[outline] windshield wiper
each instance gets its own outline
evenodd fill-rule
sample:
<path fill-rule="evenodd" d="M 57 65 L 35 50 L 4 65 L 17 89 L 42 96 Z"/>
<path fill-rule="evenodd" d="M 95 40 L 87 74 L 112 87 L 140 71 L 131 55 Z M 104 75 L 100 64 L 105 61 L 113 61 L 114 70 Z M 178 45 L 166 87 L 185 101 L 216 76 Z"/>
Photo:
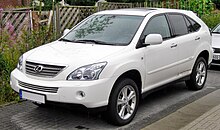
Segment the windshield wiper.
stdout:
<path fill-rule="evenodd" d="M 62 41 L 71 42 L 76 42 L 68 39 L 62 38 L 58 41 Z"/>
<path fill-rule="evenodd" d="M 113 44 L 107 43 L 102 41 L 96 40 L 90 40 L 84 39 L 86 40 L 75 40 L 74 42 L 84 43 L 88 43 L 91 42 L 96 44 L 105 45 L 115 45 Z"/>
<path fill-rule="evenodd" d="M 71 40 L 63 38 L 62 37 L 59 41 L 73 42 L 76 43 L 91 43 L 103 45 L 113 45 L 117 46 L 118 45 L 122 45 L 120 44 L 114 44 L 101 41 L 97 40 L 89 40 L 85 39 L 81 40 Z"/>

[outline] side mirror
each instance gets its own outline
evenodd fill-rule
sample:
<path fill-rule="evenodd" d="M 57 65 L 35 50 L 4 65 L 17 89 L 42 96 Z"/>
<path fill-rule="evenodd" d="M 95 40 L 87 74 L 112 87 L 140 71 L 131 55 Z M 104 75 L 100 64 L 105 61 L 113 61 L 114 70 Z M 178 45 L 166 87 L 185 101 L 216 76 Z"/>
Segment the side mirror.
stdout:
<path fill-rule="evenodd" d="M 145 39 L 145 43 L 143 44 L 148 45 L 154 45 L 161 44 L 163 41 L 162 36 L 159 34 L 150 34 L 146 36 Z"/>
<path fill-rule="evenodd" d="M 63 35 L 65 35 L 70 32 L 70 29 L 65 29 L 63 33 Z"/>

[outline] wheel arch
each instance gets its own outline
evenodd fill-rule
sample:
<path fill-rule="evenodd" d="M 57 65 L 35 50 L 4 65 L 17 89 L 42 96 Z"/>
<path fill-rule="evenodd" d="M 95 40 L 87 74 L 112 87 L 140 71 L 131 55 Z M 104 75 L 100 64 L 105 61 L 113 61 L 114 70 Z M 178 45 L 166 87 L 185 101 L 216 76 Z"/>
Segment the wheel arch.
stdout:
<path fill-rule="evenodd" d="M 206 61 L 208 65 L 209 59 L 209 52 L 206 50 L 205 50 L 201 52 L 198 56 L 196 60 L 200 57 L 203 57 Z"/>
<path fill-rule="evenodd" d="M 110 95 L 109 100 L 111 96 L 113 91 L 116 86 L 117 82 L 118 82 L 122 79 L 125 78 L 129 78 L 133 80 L 136 84 L 138 88 L 139 94 L 139 96 L 141 96 L 142 88 L 142 83 L 141 74 L 138 70 L 134 69 L 132 70 L 130 70 L 125 72 L 118 77 L 113 86 L 111 90 L 111 91 Z"/>

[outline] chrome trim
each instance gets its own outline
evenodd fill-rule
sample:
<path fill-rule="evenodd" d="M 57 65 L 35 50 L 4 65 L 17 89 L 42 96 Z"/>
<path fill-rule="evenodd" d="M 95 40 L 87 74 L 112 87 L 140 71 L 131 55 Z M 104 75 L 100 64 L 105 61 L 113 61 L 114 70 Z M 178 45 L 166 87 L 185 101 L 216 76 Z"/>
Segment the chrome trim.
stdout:
<path fill-rule="evenodd" d="M 44 64 L 38 63 L 27 61 L 26 60 L 25 71 L 26 69 L 26 74 L 27 74 L 35 76 L 42 77 L 52 78 L 58 75 L 66 66 L 54 65 Z M 35 69 L 39 69 L 39 71 L 37 70 Z"/>

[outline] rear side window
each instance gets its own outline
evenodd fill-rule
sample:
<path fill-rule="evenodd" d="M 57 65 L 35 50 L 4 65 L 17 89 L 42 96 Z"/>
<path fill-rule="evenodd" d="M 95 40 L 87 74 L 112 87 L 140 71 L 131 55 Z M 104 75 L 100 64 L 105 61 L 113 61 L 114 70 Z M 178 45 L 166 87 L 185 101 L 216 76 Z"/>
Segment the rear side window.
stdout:
<path fill-rule="evenodd" d="M 161 34 L 162 38 L 165 39 L 170 38 L 171 36 L 171 35 L 168 23 L 166 18 L 165 15 L 159 15 L 154 17 L 147 23 L 147 24 L 143 33 L 144 35 L 142 36 L 147 36 L 149 34 Z"/>
<path fill-rule="evenodd" d="M 169 19 L 172 24 L 172 26 L 174 30 L 175 36 L 181 36 L 187 34 L 188 34 L 188 30 L 186 24 L 186 23 L 183 16 L 179 14 L 169 14 Z"/>
<path fill-rule="evenodd" d="M 192 25 L 186 17 L 184 17 L 187 27 L 188 32 L 190 33 L 195 31 L 195 30 Z"/>
<path fill-rule="evenodd" d="M 200 29 L 201 25 L 196 22 L 192 19 L 188 17 L 185 18 L 188 19 L 192 26 L 194 30 L 194 31 L 198 31 Z"/>

